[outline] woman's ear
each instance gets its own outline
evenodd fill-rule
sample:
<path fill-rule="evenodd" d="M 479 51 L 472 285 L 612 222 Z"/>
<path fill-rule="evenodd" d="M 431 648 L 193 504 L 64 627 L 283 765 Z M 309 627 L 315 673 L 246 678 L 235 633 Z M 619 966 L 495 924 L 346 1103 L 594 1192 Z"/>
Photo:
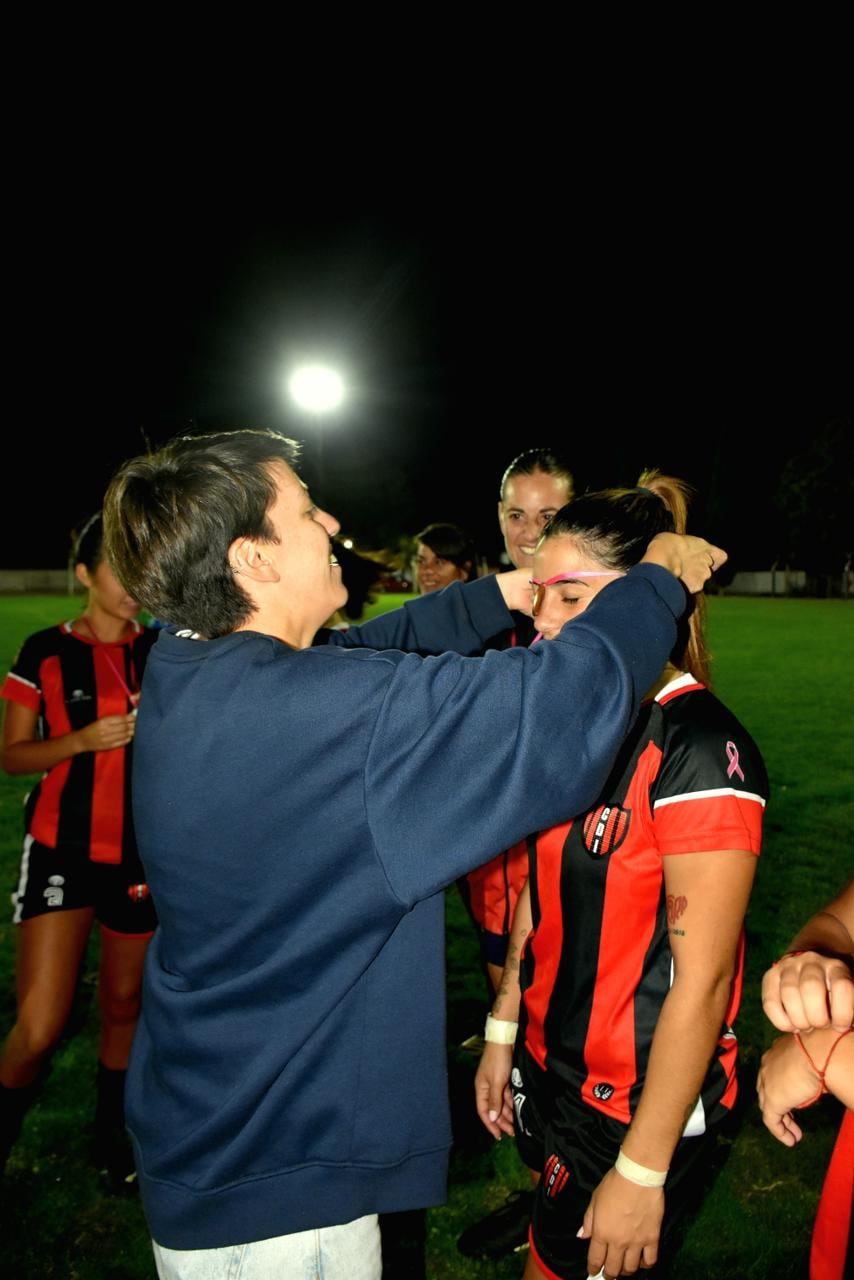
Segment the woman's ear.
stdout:
<path fill-rule="evenodd" d="M 92 585 L 92 577 L 86 565 L 81 562 L 76 564 L 74 568 L 74 574 L 78 582 L 86 589 L 91 589 Z"/>
<path fill-rule="evenodd" d="M 241 575 L 260 582 L 279 582 L 279 574 L 269 554 L 268 545 L 249 537 L 242 537 L 235 540 L 229 547 L 228 558 L 229 565 L 235 575 Z"/>

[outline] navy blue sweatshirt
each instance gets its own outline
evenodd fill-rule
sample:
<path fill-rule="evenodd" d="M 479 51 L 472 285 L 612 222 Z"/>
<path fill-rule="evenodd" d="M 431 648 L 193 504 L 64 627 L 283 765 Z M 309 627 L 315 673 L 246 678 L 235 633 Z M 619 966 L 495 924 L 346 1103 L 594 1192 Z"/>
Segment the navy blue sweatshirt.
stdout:
<path fill-rule="evenodd" d="M 134 809 L 138 843 L 161 922 L 147 954 L 142 1012 L 128 1076 L 126 1102 L 146 1213 L 154 1239 L 171 1249 L 211 1248 L 349 1221 L 364 1214 L 426 1206 L 444 1199 L 450 1133 L 444 1035 L 443 887 L 527 833 L 579 813 L 595 799 L 644 693 L 659 674 L 675 640 L 675 621 L 686 599 L 681 585 L 662 568 L 641 566 L 608 587 L 551 643 L 465 658 L 511 622 L 493 579 L 449 587 L 345 633 L 332 633 L 329 645 L 299 651 L 253 631 L 204 642 L 162 632 L 148 660 L 135 737 Z"/>

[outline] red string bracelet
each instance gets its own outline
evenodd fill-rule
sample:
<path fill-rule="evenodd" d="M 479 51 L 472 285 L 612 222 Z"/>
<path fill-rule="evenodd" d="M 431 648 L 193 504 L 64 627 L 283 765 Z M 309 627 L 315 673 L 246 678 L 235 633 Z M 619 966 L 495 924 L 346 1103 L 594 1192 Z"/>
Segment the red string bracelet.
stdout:
<path fill-rule="evenodd" d="M 796 950 L 794 951 L 790 951 L 785 953 L 772 963 L 772 967 L 775 967 L 781 963 L 785 958 L 793 958 L 806 953 L 801 950 Z"/>
<path fill-rule="evenodd" d="M 839 1042 L 854 1031 L 854 1027 L 850 1027 L 840 1033 L 830 1048 L 823 1068 L 819 1070 L 803 1042 L 799 1032 L 794 1033 L 794 1037 L 819 1081 L 819 1089 L 815 1096 L 803 1103 L 798 1105 L 798 1109 L 804 1109 L 814 1104 L 828 1091 L 825 1081 L 825 1076 L 833 1054 Z"/>

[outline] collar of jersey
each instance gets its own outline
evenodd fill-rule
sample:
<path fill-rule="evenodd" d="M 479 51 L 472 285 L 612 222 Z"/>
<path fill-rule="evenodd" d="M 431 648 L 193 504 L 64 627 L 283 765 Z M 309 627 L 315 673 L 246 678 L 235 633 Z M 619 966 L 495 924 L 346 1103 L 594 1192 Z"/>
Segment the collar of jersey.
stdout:
<path fill-rule="evenodd" d="M 701 689 L 706 687 L 689 672 L 685 672 L 675 677 L 662 688 L 655 696 L 655 702 L 661 702 L 679 693 L 685 692 L 691 689 Z"/>

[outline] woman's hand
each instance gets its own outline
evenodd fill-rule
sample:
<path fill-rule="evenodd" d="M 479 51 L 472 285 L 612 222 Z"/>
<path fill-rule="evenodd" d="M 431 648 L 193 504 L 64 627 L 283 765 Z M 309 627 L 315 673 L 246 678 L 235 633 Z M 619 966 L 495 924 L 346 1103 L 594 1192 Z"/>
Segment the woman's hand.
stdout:
<path fill-rule="evenodd" d="M 124 715 L 111 715 L 100 718 L 76 732 L 80 751 L 90 751 L 97 752 L 111 750 L 127 746 L 133 739 L 136 721 L 135 712 Z"/>
<path fill-rule="evenodd" d="M 496 574 L 495 579 L 508 609 L 522 612 L 530 616 L 532 607 L 532 591 L 530 583 L 530 571 L 518 569 Z"/>
<path fill-rule="evenodd" d="M 513 1102 L 509 1084 L 512 1067 L 513 1046 L 487 1042 L 475 1076 L 475 1099 L 477 1112 L 483 1124 L 496 1140 L 501 1140 L 502 1133 L 513 1137 Z"/>
<path fill-rule="evenodd" d="M 589 1275 L 594 1276 L 604 1267 L 604 1275 L 611 1277 L 635 1273 L 641 1265 L 647 1269 L 655 1264 L 665 1202 L 663 1189 L 637 1186 L 611 1168 L 594 1192 L 584 1217 L 580 1238 L 591 1240 L 587 1263 Z"/>
<path fill-rule="evenodd" d="M 787 1032 L 832 1026 L 842 1031 L 854 1023 L 854 978 L 848 964 L 843 959 L 809 950 L 798 954 L 785 956 L 764 974 L 762 985 L 762 1004 L 767 1017 L 777 1029 Z"/>
<path fill-rule="evenodd" d="M 713 572 L 723 565 L 728 557 L 725 551 L 696 536 L 671 533 L 660 533 L 652 539 L 641 562 L 659 564 L 681 579 L 689 592 L 695 593 L 700 591 Z"/>
<path fill-rule="evenodd" d="M 42 739 L 38 738 L 38 714 L 34 709 L 10 701 L 7 705 L 3 733 L 2 768 L 12 775 L 43 772 L 83 752 L 111 750 L 127 746 L 134 736 L 135 713 L 105 716 L 79 730 L 72 730 L 57 737 Z"/>
<path fill-rule="evenodd" d="M 802 1131 L 792 1115 L 792 1111 L 815 1099 L 819 1086 L 819 1080 L 793 1035 L 784 1035 L 777 1039 L 763 1056 L 757 1082 L 757 1091 L 764 1124 L 779 1141 L 790 1148 L 802 1139 Z"/>

